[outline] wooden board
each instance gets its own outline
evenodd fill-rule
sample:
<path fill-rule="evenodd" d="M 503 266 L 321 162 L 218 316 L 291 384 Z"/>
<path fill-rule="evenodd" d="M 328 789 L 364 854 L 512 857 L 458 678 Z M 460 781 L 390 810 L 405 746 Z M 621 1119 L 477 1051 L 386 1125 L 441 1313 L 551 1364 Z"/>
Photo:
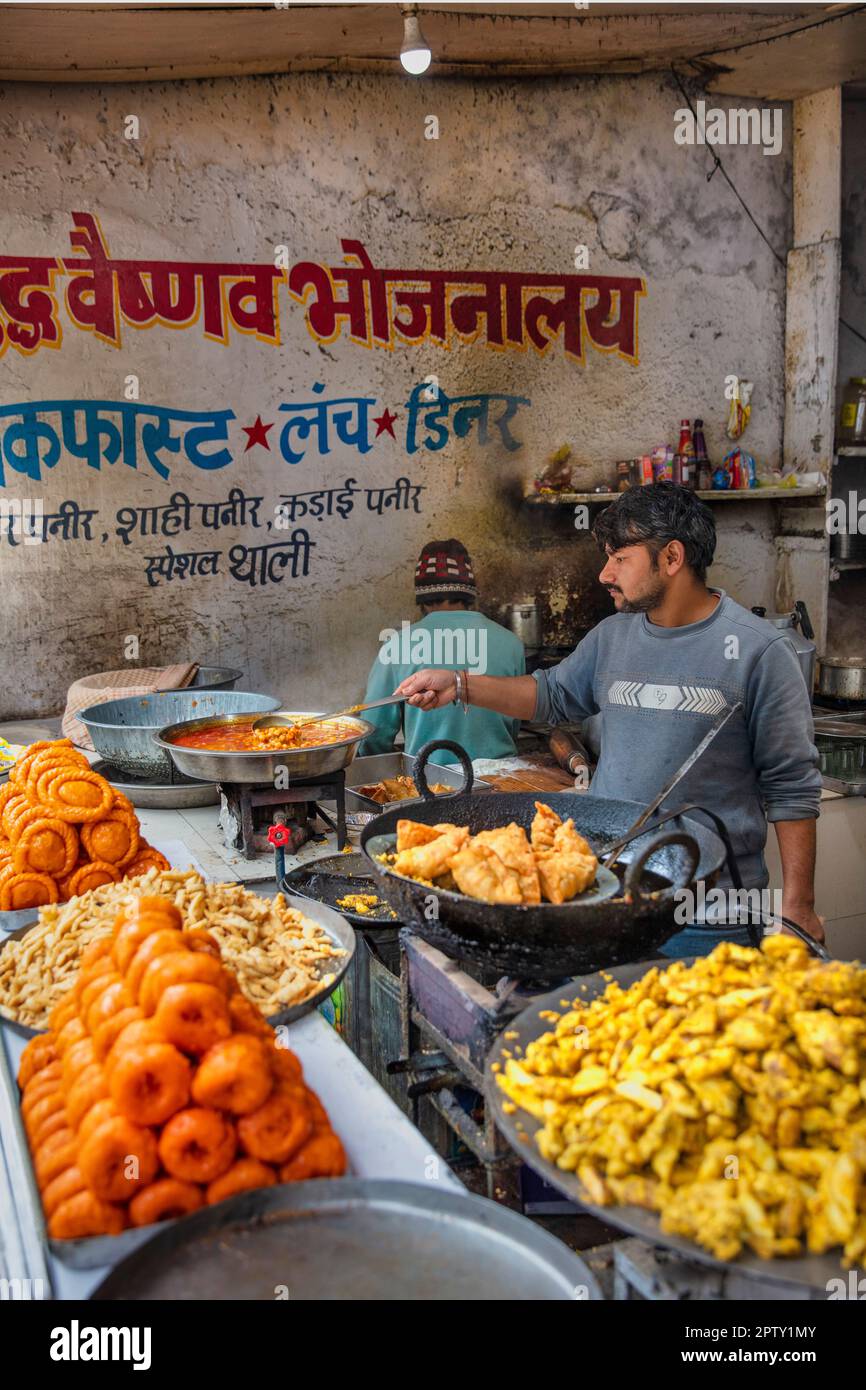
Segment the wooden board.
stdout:
<path fill-rule="evenodd" d="M 533 77 L 586 73 L 668 72 L 673 63 L 730 93 L 782 99 L 820 90 L 861 75 L 865 26 L 862 12 L 838 13 L 840 7 L 797 4 L 593 4 L 583 11 L 570 4 L 449 4 L 445 1 L 434 7 L 422 7 L 421 24 L 433 54 L 432 75 Z M 309 71 L 401 73 L 398 55 L 403 31 L 398 4 L 173 4 L 75 4 L 0 5 L 0 79 L 48 82 L 129 82 Z"/>

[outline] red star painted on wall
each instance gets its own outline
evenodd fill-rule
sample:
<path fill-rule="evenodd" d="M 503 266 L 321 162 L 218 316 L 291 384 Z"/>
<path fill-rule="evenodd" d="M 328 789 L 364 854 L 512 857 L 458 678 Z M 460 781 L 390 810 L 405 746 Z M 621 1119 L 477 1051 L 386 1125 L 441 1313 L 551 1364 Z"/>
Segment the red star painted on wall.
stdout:
<path fill-rule="evenodd" d="M 392 438 L 396 438 L 393 426 L 398 417 L 396 413 L 391 413 L 387 407 L 385 411 L 380 417 L 373 417 L 373 423 L 377 424 L 376 438 L 386 432 L 390 434 Z"/>
<path fill-rule="evenodd" d="M 261 445 L 269 450 L 270 446 L 267 439 L 267 432 L 273 428 L 273 424 L 264 425 L 259 414 L 257 416 L 254 425 L 250 427 L 241 427 L 248 436 L 248 442 L 244 451 L 246 452 L 255 445 Z"/>

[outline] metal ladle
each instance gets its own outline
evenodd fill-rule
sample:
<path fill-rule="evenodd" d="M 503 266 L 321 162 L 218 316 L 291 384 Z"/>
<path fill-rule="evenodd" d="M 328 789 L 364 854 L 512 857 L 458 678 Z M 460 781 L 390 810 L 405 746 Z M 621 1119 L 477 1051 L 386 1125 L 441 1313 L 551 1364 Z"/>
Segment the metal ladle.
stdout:
<path fill-rule="evenodd" d="M 406 697 L 402 695 L 392 695 L 382 699 L 350 706 L 331 714 L 315 715 L 297 719 L 285 714 L 278 713 L 261 716 L 254 720 L 252 726 L 253 731 L 277 727 L 300 728 L 307 724 L 326 721 L 358 714 L 368 710 L 403 702 Z"/>

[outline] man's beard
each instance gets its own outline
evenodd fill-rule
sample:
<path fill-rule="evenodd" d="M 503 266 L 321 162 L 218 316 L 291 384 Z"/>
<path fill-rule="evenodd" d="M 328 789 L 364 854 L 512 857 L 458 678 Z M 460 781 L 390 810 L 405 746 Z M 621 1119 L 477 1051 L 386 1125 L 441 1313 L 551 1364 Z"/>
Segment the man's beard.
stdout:
<path fill-rule="evenodd" d="M 625 598 L 621 591 L 617 590 L 620 600 L 618 607 L 618 612 L 635 613 L 648 612 L 660 606 L 665 594 L 665 585 L 659 580 L 655 585 L 648 587 L 643 594 L 630 600 Z M 613 591 L 609 585 L 608 591 L 613 599 Z"/>

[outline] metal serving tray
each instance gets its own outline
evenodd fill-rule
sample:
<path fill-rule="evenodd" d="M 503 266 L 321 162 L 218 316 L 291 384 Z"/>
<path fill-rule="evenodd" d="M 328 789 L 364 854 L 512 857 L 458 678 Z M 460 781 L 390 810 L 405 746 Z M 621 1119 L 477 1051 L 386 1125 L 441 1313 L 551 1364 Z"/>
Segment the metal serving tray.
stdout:
<path fill-rule="evenodd" d="M 116 1236 L 106 1235 L 75 1240 L 53 1240 L 48 1237 L 25 1132 L 21 1118 L 16 1074 L 20 1045 L 15 1043 L 14 1035 L 28 1039 L 38 1032 L 0 1016 L 0 1122 L 0 1164 L 5 1156 L 7 1167 L 21 1180 L 22 1190 L 14 1196 L 22 1202 L 21 1212 L 14 1215 L 14 1223 L 37 1233 L 39 1239 L 59 1261 L 75 1270 L 97 1269 L 116 1262 L 170 1224 L 165 1222 L 124 1231 Z M 321 925 L 332 941 L 347 953 L 335 964 L 332 981 L 303 1003 L 283 1009 L 267 1020 L 274 1027 L 296 1021 L 323 1003 L 337 987 L 351 964 L 357 941 L 353 928 L 341 915 L 322 903 L 287 895 L 287 904 Z M 6 1226 L 13 1221 L 13 1214 L 4 1209 L 4 1186 L 0 1180 L 0 1274 Z M 11 935 L 22 937 L 35 923 L 35 918 L 29 926 Z"/>
<path fill-rule="evenodd" d="M 335 959 L 333 965 L 331 981 L 325 984 L 304 1002 L 283 1008 L 266 1020 L 274 1027 L 296 1021 L 324 1003 L 337 988 L 350 967 L 357 945 L 357 938 L 347 916 L 326 903 L 316 899 L 292 894 L 290 885 L 283 879 L 283 893 L 287 906 L 315 922 L 324 930 L 332 945 L 344 951 L 344 955 Z M 21 914 L 29 919 L 13 931 L 9 931 L 0 936 L 0 954 L 10 940 L 23 938 L 38 923 L 38 916 L 31 908 Z M 27 1040 L 46 1030 L 32 1028 L 0 1014 L 0 1022 Z"/>
<path fill-rule="evenodd" d="M 252 1191 L 212 1208 L 202 1209 L 167 1228 L 113 1269 L 93 1295 L 98 1300 L 273 1300 L 277 1289 L 286 1288 L 291 1301 L 561 1301 L 601 1299 L 601 1290 L 586 1265 L 559 1240 L 511 1210 L 485 1198 L 448 1192 L 437 1186 L 385 1180 L 343 1178 L 313 1180 Z"/>
<path fill-rule="evenodd" d="M 373 811 L 377 814 L 396 806 L 408 804 L 421 798 L 407 798 L 402 801 L 380 803 L 354 790 L 357 786 L 373 784 L 387 778 L 402 776 L 414 777 L 415 757 L 401 752 L 357 757 L 346 771 L 346 809 Z M 461 790 L 465 781 L 462 772 L 459 768 L 429 763 L 426 768 L 428 781 L 446 783 L 456 791 Z M 492 791 L 491 784 L 478 778 L 473 778 L 472 793 Z"/>
<path fill-rule="evenodd" d="M 525 1110 L 506 1111 L 507 1096 L 497 1083 L 494 1063 L 503 1068 L 508 1056 L 523 1056 L 529 1043 L 551 1029 L 551 1019 L 539 1016 L 548 1011 L 563 1013 L 562 1000 L 578 998 L 588 1002 L 604 993 L 613 979 L 625 988 L 662 963 L 643 961 L 580 977 L 537 999 L 515 1019 L 509 1021 L 507 1030 L 497 1038 L 488 1056 L 485 1069 L 485 1092 L 498 1128 L 521 1158 L 557 1189 L 607 1225 L 614 1226 L 655 1246 L 664 1246 L 697 1263 L 727 1270 L 733 1269 L 747 1276 L 826 1294 L 829 1280 L 847 1276 L 841 1265 L 841 1250 L 825 1254 L 766 1260 L 746 1249 L 732 1262 L 722 1261 L 689 1239 L 662 1232 L 657 1213 L 632 1205 L 599 1207 L 592 1202 L 577 1176 L 542 1158 L 532 1138 L 542 1125 Z"/>

